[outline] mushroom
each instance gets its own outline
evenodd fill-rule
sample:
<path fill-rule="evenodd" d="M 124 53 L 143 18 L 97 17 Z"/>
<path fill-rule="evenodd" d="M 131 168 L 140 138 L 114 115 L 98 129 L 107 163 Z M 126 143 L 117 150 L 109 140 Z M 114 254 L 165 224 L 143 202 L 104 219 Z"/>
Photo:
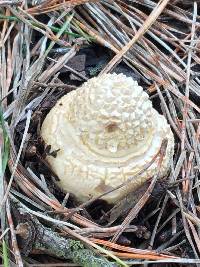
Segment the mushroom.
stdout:
<path fill-rule="evenodd" d="M 161 166 L 159 178 L 163 177 L 167 174 L 174 151 L 174 137 L 169 125 L 164 116 L 159 114 L 153 107 L 148 95 L 138 83 L 131 78 L 124 75 L 115 74 L 104 74 L 99 77 L 91 78 L 76 90 L 69 93 L 61 98 L 46 116 L 41 129 L 41 134 L 46 144 L 51 146 L 51 151 L 58 151 L 56 157 L 48 155 L 47 160 L 53 170 L 58 176 L 60 180 L 58 184 L 63 190 L 75 194 L 80 201 L 86 201 L 92 197 L 96 197 L 118 186 L 141 171 L 147 163 L 151 162 L 153 158 L 158 152 L 161 146 L 163 139 L 168 138 L 168 143 L 166 153 Z M 106 195 L 102 198 L 110 203 L 114 203 L 130 192 L 136 190 L 157 173 L 158 157 L 144 173 L 132 180 L 129 184 Z"/>

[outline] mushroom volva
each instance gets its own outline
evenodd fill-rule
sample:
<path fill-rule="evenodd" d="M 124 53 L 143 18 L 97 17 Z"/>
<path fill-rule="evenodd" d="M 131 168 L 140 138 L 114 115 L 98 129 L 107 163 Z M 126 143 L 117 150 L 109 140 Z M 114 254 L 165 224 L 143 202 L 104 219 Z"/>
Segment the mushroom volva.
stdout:
<path fill-rule="evenodd" d="M 50 165 L 59 178 L 58 184 L 62 190 L 73 193 L 81 201 L 86 201 L 92 197 L 96 197 L 118 186 L 141 171 L 147 163 L 151 162 L 160 149 L 163 139 L 167 138 L 168 142 L 165 156 L 162 163 L 159 176 L 161 178 L 167 174 L 174 151 L 174 137 L 170 127 L 164 116 L 159 114 L 153 107 L 148 95 L 138 83 L 131 78 L 121 74 L 104 74 L 98 77 L 91 78 L 76 90 L 72 91 L 61 98 L 47 115 L 42 125 L 41 131 L 41 135 L 46 145 L 51 145 L 51 151 L 57 150 L 57 157 L 47 156 L 47 160 Z M 137 189 L 158 172 L 158 157 L 145 172 L 137 177 L 132 179 L 129 184 L 108 194 L 103 197 L 108 202 L 113 203 L 120 199 L 128 193 Z"/>

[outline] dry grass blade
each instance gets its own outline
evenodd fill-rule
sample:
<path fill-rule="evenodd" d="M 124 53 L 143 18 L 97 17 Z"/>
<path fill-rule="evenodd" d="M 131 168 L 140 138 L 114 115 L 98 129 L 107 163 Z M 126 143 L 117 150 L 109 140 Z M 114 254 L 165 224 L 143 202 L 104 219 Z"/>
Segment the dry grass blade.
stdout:
<path fill-rule="evenodd" d="M 96 239 L 92 238 L 91 240 L 95 243 L 107 246 L 107 247 L 121 251 L 129 253 L 134 253 L 136 254 L 136 258 L 141 258 L 141 260 L 144 256 L 144 259 L 153 259 L 151 260 L 158 258 L 156 259 L 167 258 L 176 258 L 176 257 L 168 255 L 158 253 L 152 250 L 144 250 L 132 248 L 127 247 L 117 244 L 108 241 Z"/>
<path fill-rule="evenodd" d="M 34 7 L 30 8 L 27 10 L 30 14 L 35 15 L 39 14 L 46 13 L 53 11 L 59 10 L 65 8 L 69 8 L 71 9 L 78 5 L 80 5 L 89 2 L 94 2 L 98 0 L 66 0 L 61 3 L 57 0 L 52 0 L 50 1 L 45 1 L 41 4 Z"/>
<path fill-rule="evenodd" d="M 16 262 L 19 267 L 23 267 L 24 266 L 21 256 L 18 246 L 15 232 L 15 229 L 11 213 L 9 200 L 7 200 L 6 203 L 6 210 L 7 214 L 8 222 L 10 229 L 12 241 L 12 245 L 16 261 Z"/>
<path fill-rule="evenodd" d="M 125 46 L 122 49 L 111 61 L 104 70 L 102 70 L 101 74 L 104 73 L 110 72 L 113 68 L 122 58 L 128 51 L 137 41 L 151 26 L 161 13 L 167 4 L 168 4 L 169 0 L 162 0 L 164 1 L 160 1 L 148 18 L 144 23 L 143 25 L 137 32 L 131 41 Z"/>
<path fill-rule="evenodd" d="M 27 115 L 27 120 L 25 129 L 24 133 L 20 147 L 19 151 L 17 155 L 16 161 L 13 168 L 13 171 L 10 178 L 9 183 L 6 189 L 6 191 L 4 195 L 4 199 L 3 197 L 1 204 L 0 205 L 0 210 L 1 210 L 4 204 L 5 203 L 9 193 L 9 191 L 12 185 L 13 180 L 15 175 L 15 170 L 16 172 L 17 167 L 21 154 L 25 140 L 28 130 L 30 122 L 31 114 L 30 110 Z"/>

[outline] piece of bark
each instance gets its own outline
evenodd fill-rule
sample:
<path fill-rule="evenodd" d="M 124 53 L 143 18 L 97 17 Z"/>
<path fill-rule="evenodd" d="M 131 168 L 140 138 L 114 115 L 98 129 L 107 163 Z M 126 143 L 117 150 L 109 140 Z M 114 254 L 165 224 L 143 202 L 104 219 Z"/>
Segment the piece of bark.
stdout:
<path fill-rule="evenodd" d="M 23 255 L 27 256 L 32 253 L 39 253 L 48 254 L 59 258 L 72 260 L 73 262 L 86 267 L 112 267 L 117 266 L 110 262 L 105 258 L 97 254 L 92 250 L 88 248 L 85 248 L 83 244 L 79 241 L 68 238 L 67 239 L 62 237 L 56 232 L 55 233 L 52 229 L 42 225 L 37 218 L 24 211 L 23 212 L 21 208 L 17 211 L 20 213 L 20 216 L 17 215 L 17 219 L 18 223 L 16 228 L 16 232 L 18 239 L 18 243 L 20 248 Z M 17 214 L 15 209 L 15 214 Z"/>

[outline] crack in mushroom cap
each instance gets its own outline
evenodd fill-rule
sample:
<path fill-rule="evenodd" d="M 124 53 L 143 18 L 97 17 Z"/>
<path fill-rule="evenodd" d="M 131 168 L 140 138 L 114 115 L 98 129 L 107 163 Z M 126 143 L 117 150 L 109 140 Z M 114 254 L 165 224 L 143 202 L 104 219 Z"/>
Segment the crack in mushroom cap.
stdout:
<path fill-rule="evenodd" d="M 41 128 L 41 134 L 46 144 L 51 146 L 52 151 L 59 149 L 56 158 L 47 155 L 47 160 L 60 180 L 58 184 L 64 191 L 74 193 L 80 201 L 85 201 L 92 197 L 95 197 L 105 192 L 118 186 L 142 170 L 147 163 L 149 163 L 158 152 L 164 138 L 168 139 L 166 154 L 163 160 L 160 173 L 160 178 L 166 175 L 169 168 L 170 160 L 173 155 L 174 149 L 174 137 L 169 125 L 164 116 L 159 114 L 153 107 L 148 95 L 136 81 L 121 74 L 105 74 L 101 76 L 93 78 L 89 80 L 76 90 L 69 93 L 61 98 L 51 110 L 46 117 Z M 135 190 L 157 173 L 157 169 L 158 157 L 153 164 L 141 175 L 125 186 L 103 197 L 107 201 L 112 203 L 120 199 L 129 192 Z"/>

